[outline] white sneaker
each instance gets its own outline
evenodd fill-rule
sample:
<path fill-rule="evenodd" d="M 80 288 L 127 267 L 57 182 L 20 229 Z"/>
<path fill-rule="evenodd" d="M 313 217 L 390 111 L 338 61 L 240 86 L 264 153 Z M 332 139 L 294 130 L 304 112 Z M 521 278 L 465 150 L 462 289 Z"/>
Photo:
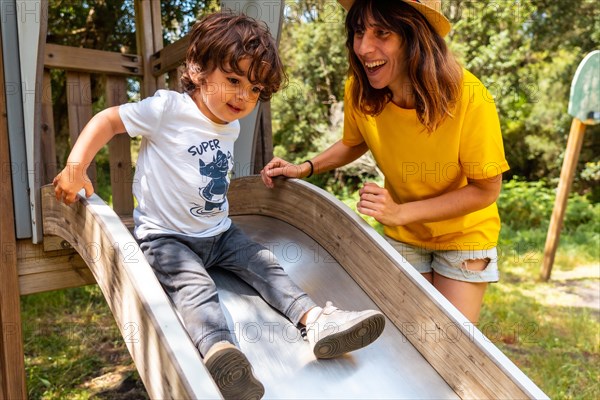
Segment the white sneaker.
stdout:
<path fill-rule="evenodd" d="M 262 398 L 264 394 L 264 387 L 253 374 L 252 367 L 244 354 L 235 346 L 227 341 L 221 341 L 213 345 L 209 350 L 204 358 L 204 362 L 213 379 L 221 392 L 225 400 L 258 400 Z"/>
<path fill-rule="evenodd" d="M 313 352 L 317 358 L 333 358 L 341 355 L 364 347 L 375 341 L 382 334 L 385 324 L 385 318 L 381 312 L 373 310 L 359 311 L 343 311 L 333 306 L 331 302 L 327 302 L 325 307 L 314 322 L 307 325 L 306 329 L 307 339 L 313 347 Z"/>

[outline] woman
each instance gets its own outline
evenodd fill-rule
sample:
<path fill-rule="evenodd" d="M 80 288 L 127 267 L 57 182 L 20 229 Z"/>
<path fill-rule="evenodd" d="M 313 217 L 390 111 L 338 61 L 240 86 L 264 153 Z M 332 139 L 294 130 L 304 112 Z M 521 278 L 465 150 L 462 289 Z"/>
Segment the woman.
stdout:
<path fill-rule="evenodd" d="M 496 245 L 501 224 L 495 202 L 501 189 L 501 174 L 509 168 L 505 159 L 498 117 L 492 97 L 479 80 L 460 66 L 449 51 L 443 38 L 450 30 L 450 24 L 441 12 L 441 1 L 408 1 L 346 0 L 340 2 L 348 11 L 346 23 L 350 70 L 345 92 L 345 119 L 342 139 L 313 159 L 296 166 L 276 157 L 260 172 L 266 185 L 273 188 L 273 177 L 280 175 L 302 178 L 336 168 L 351 162 L 370 150 L 385 177 L 384 188 L 369 182 L 361 188 L 357 210 L 383 224 L 386 238 L 409 262 L 473 323 L 477 322 L 487 284 L 499 280 Z"/>

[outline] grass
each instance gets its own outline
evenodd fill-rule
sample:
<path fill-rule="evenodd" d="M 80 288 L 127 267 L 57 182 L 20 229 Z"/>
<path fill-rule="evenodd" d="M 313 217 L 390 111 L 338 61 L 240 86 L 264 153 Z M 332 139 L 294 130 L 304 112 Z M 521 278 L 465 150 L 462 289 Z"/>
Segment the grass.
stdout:
<path fill-rule="evenodd" d="M 585 290 L 597 290 L 600 283 L 600 236 L 594 221 L 592 225 L 584 223 L 562 235 L 556 258 L 551 282 L 543 283 L 538 280 L 546 231 L 544 226 L 527 229 L 511 229 L 509 224 L 503 227 L 499 244 L 502 280 L 490 286 L 486 294 L 479 327 L 484 333 L 498 347 L 552 399 L 581 399 L 600 398 L 600 306 L 591 307 L 581 300 Z M 146 394 L 114 321 L 99 289 L 95 285 L 22 297 L 22 315 L 24 335 L 28 392 L 31 399 L 146 399 Z M 345 203 L 353 209 L 357 198 L 355 194 L 347 196 Z M 368 220 L 374 226 L 376 221 Z"/>
<path fill-rule="evenodd" d="M 499 247 L 504 249 L 505 256 L 501 261 L 502 280 L 490 286 L 485 297 L 480 323 L 481 330 L 543 390 L 553 399 L 587 399 L 600 397 L 600 312 L 597 296 L 590 305 L 580 298 L 588 291 L 598 291 L 600 277 L 599 248 L 589 243 L 598 243 L 598 234 L 587 237 L 587 242 L 583 244 L 581 235 L 564 236 L 557 253 L 550 282 L 538 281 L 546 232 L 538 230 L 518 234 L 507 228 L 502 232 Z"/>
<path fill-rule="evenodd" d="M 79 288 L 43 293 L 23 297 L 21 303 L 28 393 L 30 399 L 128 399 L 145 398 L 143 387 L 116 325 L 100 291 L 96 285 Z"/>

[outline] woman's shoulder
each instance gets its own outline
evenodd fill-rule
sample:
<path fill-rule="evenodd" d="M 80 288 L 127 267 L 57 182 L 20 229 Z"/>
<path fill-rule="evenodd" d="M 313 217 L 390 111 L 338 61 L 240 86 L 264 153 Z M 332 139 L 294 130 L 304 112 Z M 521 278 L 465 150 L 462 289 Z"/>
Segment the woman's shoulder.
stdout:
<path fill-rule="evenodd" d="M 462 93 L 462 101 L 474 105 L 480 104 L 483 102 L 494 103 L 494 98 L 489 90 L 480 79 L 468 70 L 463 68 Z"/>

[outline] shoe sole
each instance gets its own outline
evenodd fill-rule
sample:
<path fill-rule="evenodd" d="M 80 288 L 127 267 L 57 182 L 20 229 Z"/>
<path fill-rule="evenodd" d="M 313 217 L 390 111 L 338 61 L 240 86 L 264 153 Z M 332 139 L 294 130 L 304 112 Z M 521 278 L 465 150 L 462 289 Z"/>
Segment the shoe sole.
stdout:
<path fill-rule="evenodd" d="M 236 348 L 229 348 L 218 352 L 211 357 L 206 363 L 207 368 L 213 378 L 225 400 L 258 400 L 262 398 L 264 394 L 264 386 L 257 380 L 253 374 L 251 365 L 243 353 Z"/>
<path fill-rule="evenodd" d="M 381 313 L 374 313 L 367 316 L 362 320 L 348 323 L 346 326 L 341 326 L 339 331 L 333 333 L 318 341 L 315 345 L 313 350 L 316 357 L 322 359 L 334 358 L 346 353 L 362 348 L 372 343 L 380 336 L 384 329 L 385 325 L 385 318 Z"/>

